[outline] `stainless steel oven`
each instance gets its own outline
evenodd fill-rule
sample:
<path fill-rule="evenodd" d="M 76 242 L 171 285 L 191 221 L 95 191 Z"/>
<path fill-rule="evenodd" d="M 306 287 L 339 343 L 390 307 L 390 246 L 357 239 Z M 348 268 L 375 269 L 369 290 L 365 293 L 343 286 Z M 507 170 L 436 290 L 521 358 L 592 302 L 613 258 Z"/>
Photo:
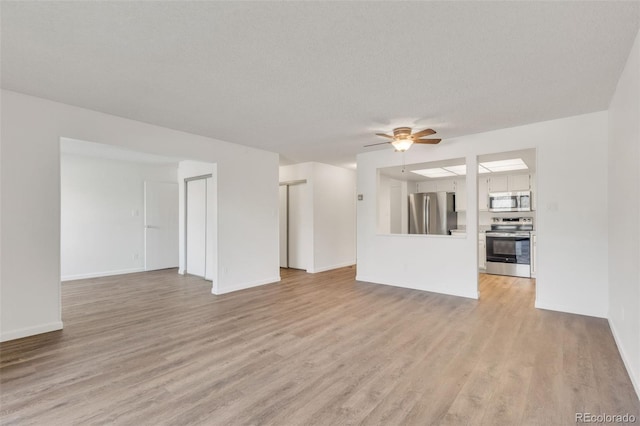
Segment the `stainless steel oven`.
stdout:
<path fill-rule="evenodd" d="M 486 272 L 490 274 L 515 276 L 522 277 L 531 277 L 530 262 L 531 264 L 531 237 L 530 233 L 533 229 L 533 218 L 529 217 L 494 217 L 492 220 L 491 230 L 485 232 L 486 240 Z"/>
<path fill-rule="evenodd" d="M 530 233 L 522 231 L 514 232 L 486 231 L 486 272 L 490 274 L 518 276 L 519 277 L 531 277 L 530 267 L 531 255 Z"/>

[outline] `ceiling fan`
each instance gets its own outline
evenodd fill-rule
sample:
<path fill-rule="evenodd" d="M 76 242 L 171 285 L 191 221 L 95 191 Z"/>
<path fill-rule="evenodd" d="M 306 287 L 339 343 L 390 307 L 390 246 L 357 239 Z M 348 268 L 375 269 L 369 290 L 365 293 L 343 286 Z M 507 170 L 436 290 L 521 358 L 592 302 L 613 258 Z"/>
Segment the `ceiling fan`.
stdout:
<path fill-rule="evenodd" d="M 422 137 L 431 135 L 437 132 L 431 129 L 427 129 L 411 134 L 412 131 L 410 127 L 399 127 L 394 129 L 393 130 L 393 136 L 382 133 L 376 133 L 376 135 L 391 139 L 391 141 L 365 145 L 367 147 L 385 144 L 392 144 L 396 151 L 403 152 L 409 149 L 414 143 L 419 144 L 438 144 L 442 139 L 419 139 Z"/>

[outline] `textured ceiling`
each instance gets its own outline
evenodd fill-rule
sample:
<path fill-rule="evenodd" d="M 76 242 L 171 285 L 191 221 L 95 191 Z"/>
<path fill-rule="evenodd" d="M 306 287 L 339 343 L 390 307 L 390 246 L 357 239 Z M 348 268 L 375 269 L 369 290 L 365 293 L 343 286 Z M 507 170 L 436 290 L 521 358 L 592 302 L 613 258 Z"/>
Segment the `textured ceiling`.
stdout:
<path fill-rule="evenodd" d="M 361 146 L 379 140 L 372 133 L 403 125 L 435 128 L 442 138 L 452 137 L 606 109 L 640 24 L 640 2 L 145 2 L 1 2 L 1 57 L 2 87 L 16 91 L 184 131 L 278 152 L 284 162 L 317 161 L 341 165 L 355 162 L 355 155 L 367 150 Z"/>

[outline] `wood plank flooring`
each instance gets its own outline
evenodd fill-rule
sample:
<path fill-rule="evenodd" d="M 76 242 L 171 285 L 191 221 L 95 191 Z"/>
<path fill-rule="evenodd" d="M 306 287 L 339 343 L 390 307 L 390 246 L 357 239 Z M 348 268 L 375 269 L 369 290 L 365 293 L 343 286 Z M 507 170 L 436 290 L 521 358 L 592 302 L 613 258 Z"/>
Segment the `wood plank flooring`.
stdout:
<path fill-rule="evenodd" d="M 0 344 L 0 423 L 4 425 L 263 425 L 552 425 L 575 424 L 575 412 L 640 415 L 640 405 L 619 356 L 606 320 L 534 309 L 534 280 L 482 275 L 480 301 L 354 281 L 354 267 L 311 275 L 297 270 L 282 270 L 283 282 L 220 296 L 210 294 L 210 284 L 194 277 L 184 277 L 171 270 L 69 282 L 62 285 L 64 330 Z"/>

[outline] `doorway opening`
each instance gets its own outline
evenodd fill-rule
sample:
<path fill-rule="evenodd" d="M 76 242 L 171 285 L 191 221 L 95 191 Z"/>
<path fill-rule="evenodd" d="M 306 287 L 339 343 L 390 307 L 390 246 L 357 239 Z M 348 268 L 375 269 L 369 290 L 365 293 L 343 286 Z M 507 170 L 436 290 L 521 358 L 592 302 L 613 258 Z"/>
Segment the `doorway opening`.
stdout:
<path fill-rule="evenodd" d="M 61 281 L 101 277 L 179 267 L 178 214 L 179 205 L 177 175 L 179 159 L 128 150 L 113 146 L 66 138 L 60 138 L 60 191 Z"/>
<path fill-rule="evenodd" d="M 478 290 L 481 297 L 483 291 L 491 291 L 488 287 L 491 282 L 510 283 L 510 285 L 536 288 L 537 264 L 537 238 L 538 224 L 536 219 L 537 199 L 538 195 L 537 191 L 536 148 L 480 155 L 477 157 L 478 233 L 478 268 L 480 276 Z M 499 281 L 491 280 L 490 277 L 505 277 Z M 480 281 L 485 283 L 482 287 Z"/>
<path fill-rule="evenodd" d="M 217 277 L 217 188 L 214 182 L 217 172 L 217 164 L 200 162 L 135 151 L 115 146 L 61 137 L 60 142 L 60 186 L 61 282 L 175 268 L 177 273 L 188 272 L 210 281 Z M 194 194 L 199 184 L 206 188 L 201 198 L 202 210 L 198 215 L 195 206 L 189 210 L 193 224 L 196 219 L 200 221 L 201 236 L 192 232 L 186 237 L 187 184 L 189 185 L 190 201 L 199 201 Z M 217 283 L 213 282 L 211 292 L 217 292 Z M 185 255 L 188 247 L 191 256 Z"/>

